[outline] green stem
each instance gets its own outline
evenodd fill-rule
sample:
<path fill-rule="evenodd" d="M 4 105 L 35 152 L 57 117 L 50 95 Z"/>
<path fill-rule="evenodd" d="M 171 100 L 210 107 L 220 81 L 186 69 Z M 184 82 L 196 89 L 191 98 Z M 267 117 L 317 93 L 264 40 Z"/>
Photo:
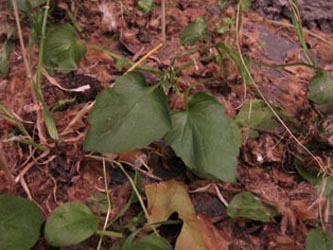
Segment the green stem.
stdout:
<path fill-rule="evenodd" d="M 0 114 L 0 120 L 3 119 L 14 125 L 19 129 L 21 133 L 27 136 L 30 136 L 23 124 L 19 119 L 18 119 L 8 110 L 1 104 L 0 105 L 0 111 L 1 111 L 5 114 L 3 115 Z"/>
<path fill-rule="evenodd" d="M 146 208 L 143 200 L 136 186 L 134 181 L 131 177 L 126 171 L 122 165 L 121 163 L 114 161 L 114 163 L 118 166 L 128 179 L 136 195 L 144 213 L 147 220 L 149 223 L 149 217 L 150 217 L 148 212 Z M 152 229 L 155 233 L 157 235 L 159 235 L 154 225 L 151 225 Z"/>
<path fill-rule="evenodd" d="M 103 236 L 109 236 L 111 238 L 122 238 L 123 236 L 123 234 L 118 232 L 110 231 L 103 230 L 100 230 L 96 231 L 96 234 Z"/>
<path fill-rule="evenodd" d="M 24 143 L 28 145 L 30 145 L 39 150 L 44 152 L 45 151 L 47 150 L 47 147 L 43 145 L 36 143 L 31 139 L 29 138 L 22 138 L 22 139 L 17 141 Z"/>
<path fill-rule="evenodd" d="M 18 141 L 30 145 L 42 151 L 45 151 L 47 148 L 44 146 L 34 142 L 26 129 L 22 122 L 17 118 L 8 110 L 1 104 L 0 105 L 0 111 L 1 111 L 5 114 L 1 114 L 0 112 L 0 120 L 4 120 L 10 123 L 18 128 L 18 129 L 24 136 L 20 137 L 22 136 L 15 137 L 20 139 L 16 140 Z"/>
<path fill-rule="evenodd" d="M 295 30 L 300 42 L 304 52 L 306 58 L 309 64 L 314 65 L 315 65 L 308 48 L 304 37 L 301 20 L 300 19 L 299 11 L 297 5 L 297 0 L 290 0 L 291 7 L 292 11 L 292 18 Z"/>
<path fill-rule="evenodd" d="M 39 50 L 38 61 L 36 77 L 36 80 L 34 84 L 34 88 L 39 102 L 42 104 L 44 121 L 50 136 L 56 141 L 59 139 L 58 133 L 55 124 L 53 117 L 47 106 L 42 93 L 41 82 L 42 69 L 45 39 L 46 27 L 48 13 L 50 0 L 47 0 L 47 2 L 45 6 L 44 5 L 45 10 L 43 18 L 41 34 Z"/>

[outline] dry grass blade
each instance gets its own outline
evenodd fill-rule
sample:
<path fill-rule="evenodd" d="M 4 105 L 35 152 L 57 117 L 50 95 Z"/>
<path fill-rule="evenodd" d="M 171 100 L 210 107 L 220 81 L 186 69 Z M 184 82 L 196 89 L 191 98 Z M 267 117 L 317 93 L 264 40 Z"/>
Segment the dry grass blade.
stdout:
<path fill-rule="evenodd" d="M 161 9 L 162 15 L 161 19 L 162 19 L 161 23 L 162 27 L 162 43 L 164 44 L 166 41 L 166 10 L 165 1 L 167 0 L 162 0 L 161 3 Z"/>
<path fill-rule="evenodd" d="M 66 135 L 75 124 L 85 115 L 90 111 L 95 103 L 95 101 L 90 103 L 85 104 L 85 105 L 76 115 L 66 127 L 61 133 L 61 135 Z"/>
<path fill-rule="evenodd" d="M 150 51 L 137 62 L 132 65 L 127 71 L 126 73 L 130 72 L 137 68 L 139 66 L 148 58 L 161 48 L 162 48 L 164 44 L 162 43 L 159 44 Z"/>

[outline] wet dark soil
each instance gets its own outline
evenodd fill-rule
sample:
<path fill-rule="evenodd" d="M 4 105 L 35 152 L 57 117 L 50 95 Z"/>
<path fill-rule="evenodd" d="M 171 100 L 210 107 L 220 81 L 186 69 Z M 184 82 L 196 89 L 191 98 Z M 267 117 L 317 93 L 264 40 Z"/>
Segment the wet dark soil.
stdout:
<path fill-rule="evenodd" d="M 325 32 L 333 33 L 333 1 L 329 0 L 320 0 L 316 1 L 310 0 L 297 0 L 301 17 L 304 25 L 308 28 L 317 28 Z M 290 18 L 290 5 L 288 0 L 254 0 L 252 5 L 252 9 L 269 18 L 276 20 L 283 18 Z"/>

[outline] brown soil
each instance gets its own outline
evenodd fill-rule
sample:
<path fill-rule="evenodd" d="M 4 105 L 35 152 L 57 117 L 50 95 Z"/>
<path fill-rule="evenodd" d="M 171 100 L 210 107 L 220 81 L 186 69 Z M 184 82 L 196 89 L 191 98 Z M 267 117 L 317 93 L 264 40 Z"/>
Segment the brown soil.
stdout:
<path fill-rule="evenodd" d="M 290 249 L 303 250 L 307 233 L 314 228 L 314 223 L 323 220 L 332 228 L 332 217 L 319 217 L 318 191 L 297 173 L 295 161 L 300 157 L 302 166 L 314 171 L 315 163 L 286 132 L 282 125 L 271 131 L 259 130 L 259 138 L 247 138 L 244 133 L 235 184 L 200 179 L 186 169 L 184 164 L 162 140 L 145 148 L 122 154 L 112 154 L 108 157 L 126 162 L 126 169 L 133 176 L 136 159 L 145 159 L 151 171 L 147 172 L 144 166 L 139 165 L 143 186 L 165 180 L 174 179 L 184 182 L 192 191 L 214 183 L 228 203 L 238 192 L 249 191 L 257 195 L 263 202 L 276 209 L 279 215 L 267 223 L 228 217 L 225 208 L 212 184 L 204 192 L 190 193 L 197 213 L 212 224 L 215 231 L 229 241 L 229 249 L 267 249 L 271 250 Z M 53 86 L 47 78 L 43 78 L 43 93 L 50 109 L 59 101 L 75 97 L 75 101 L 52 113 L 62 140 L 56 144 L 46 135 L 45 144 L 49 150 L 44 153 L 17 140 L 13 141 L 7 140 L 20 133 L 13 125 L 1 119 L 0 126 L 0 149 L 14 177 L 21 176 L 14 185 L 6 178 L 4 172 L 0 171 L 0 193 L 14 194 L 34 200 L 40 207 L 45 217 L 58 206 L 68 201 L 79 200 L 89 205 L 95 213 L 105 216 L 105 209 L 92 205 L 98 192 L 104 194 L 102 162 L 98 155 L 83 152 L 82 145 L 89 125 L 87 119 L 88 110 L 80 115 L 103 88 L 110 87 L 116 78 L 124 73 L 126 69 L 117 69 L 116 60 L 101 51 L 88 47 L 86 58 L 82 61 L 78 70 L 67 75 L 60 75 L 52 77 L 64 88 L 74 88 L 89 85 L 90 91 L 75 94 Z M 286 1 L 267 1 L 255 0 L 252 8 L 274 19 L 279 18 L 281 23 L 273 23 L 252 11 L 244 13 L 241 46 L 242 52 L 251 58 L 251 73 L 266 97 L 284 116 L 289 127 L 314 154 L 325 162 L 329 162 L 332 148 L 328 141 L 319 137 L 315 122 L 320 118 L 307 98 L 309 81 L 314 74 L 310 68 L 299 65 L 282 68 L 263 67 L 262 64 L 280 64 L 304 61 L 304 55 L 294 31 L 289 22 L 283 18 L 289 16 Z M 235 64 L 227 57 L 219 65 L 213 57 L 206 60 L 201 59 L 213 54 L 214 50 L 204 48 L 205 43 L 201 42 L 191 48 L 202 47 L 193 53 L 188 53 L 189 49 L 180 45 L 179 36 L 184 27 L 198 17 L 203 16 L 208 24 L 213 43 L 224 42 L 232 47 L 235 35 L 234 30 L 222 35 L 216 34 L 216 24 L 221 22 L 221 17 L 235 18 L 235 8 L 231 2 L 222 10 L 218 7 L 217 0 L 179 0 L 168 2 L 166 11 L 167 21 L 167 44 L 143 64 L 148 67 L 168 71 L 172 61 L 174 69 L 193 61 L 197 62 L 178 73 L 176 81 L 180 91 L 201 81 L 206 83 L 193 87 L 193 92 L 204 91 L 213 95 L 225 106 L 227 115 L 235 117 L 244 101 L 259 97 L 256 91 L 249 84 L 245 98 L 243 82 Z M 160 18 L 161 14 L 160 1 L 156 1 L 155 8 L 151 15 L 145 15 L 138 9 L 135 0 L 117 1 L 108 1 L 103 13 L 98 2 L 81 0 L 73 3 L 78 10 L 77 22 L 82 29 L 81 38 L 88 43 L 94 43 L 135 62 L 161 42 Z M 21 118 L 33 140 L 42 142 L 37 131 L 38 122 L 35 110 L 30 108 L 33 102 L 30 86 L 27 79 L 17 36 L 14 36 L 14 52 L 10 58 L 10 69 L 8 77 L 0 79 L 0 103 Z M 305 23 L 317 36 L 305 31 L 305 36 L 311 52 L 318 66 L 329 70 L 333 68 L 333 54 L 332 35 L 322 31 L 333 32 L 333 12 L 327 10 L 333 6 L 330 1 L 305 1 L 300 1 L 300 9 Z M 115 217 L 128 201 L 132 190 L 125 176 L 113 164 L 108 164 L 110 196 L 113 204 L 111 218 Z M 121 218 L 116 226 L 127 236 L 130 232 L 129 226 L 142 210 L 136 201 Z M 71 22 L 62 8 L 64 3 L 52 0 L 51 21 L 56 22 Z M 99 238 L 93 237 L 78 246 L 63 248 L 68 250 L 95 249 Z M 163 233 L 173 245 L 181 226 L 163 228 Z M 182 95 L 169 93 L 168 97 L 171 109 L 183 107 Z M 14 26 L 14 15 L 8 11 L 0 18 Z M 42 237 L 34 250 L 52 249 Z M 112 249 L 118 241 L 106 239 L 102 249 Z M 29 25 L 22 21 L 25 43 L 29 36 Z M 157 76 L 144 72 L 149 84 L 155 84 Z M 113 18 L 104 21 L 103 14 L 112 12 Z M 36 67 L 37 53 L 33 53 L 31 65 Z M 5 38 L 5 33 L 1 33 L 1 48 Z M 71 128 L 66 127 L 75 120 Z"/>

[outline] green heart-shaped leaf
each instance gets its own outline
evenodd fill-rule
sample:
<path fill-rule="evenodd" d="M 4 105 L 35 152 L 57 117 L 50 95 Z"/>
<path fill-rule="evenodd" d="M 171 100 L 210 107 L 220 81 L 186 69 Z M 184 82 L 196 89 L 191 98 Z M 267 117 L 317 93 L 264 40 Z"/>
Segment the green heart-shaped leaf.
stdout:
<path fill-rule="evenodd" d="M 75 29 L 71 25 L 67 24 L 51 25 L 47 30 L 45 41 L 43 60 L 45 64 L 52 73 L 54 69 L 62 73 L 68 73 L 73 70 L 77 69 L 79 62 L 84 58 L 86 53 L 86 49 L 83 43 L 76 39 Z"/>
<path fill-rule="evenodd" d="M 131 72 L 118 78 L 113 88 L 104 90 L 97 98 L 94 106 L 89 116 L 89 121 L 91 125 L 86 137 L 83 149 L 98 152 L 122 152 L 145 146 L 154 141 L 161 139 L 166 133 L 170 129 L 171 125 L 166 97 L 162 91 L 154 86 L 147 86 L 143 74 L 136 72 Z"/>
<path fill-rule="evenodd" d="M 237 159 L 241 142 L 240 132 L 238 127 L 235 122 L 224 114 L 224 107 L 216 101 L 213 97 L 203 93 L 197 93 L 190 98 L 187 104 L 187 109 L 184 111 L 177 111 L 172 114 L 172 128 L 167 134 L 165 138 L 167 142 L 174 150 L 179 157 L 184 161 L 187 166 L 199 176 L 205 178 L 209 178 L 220 179 L 226 181 L 234 182 L 235 178 L 237 163 Z"/>

